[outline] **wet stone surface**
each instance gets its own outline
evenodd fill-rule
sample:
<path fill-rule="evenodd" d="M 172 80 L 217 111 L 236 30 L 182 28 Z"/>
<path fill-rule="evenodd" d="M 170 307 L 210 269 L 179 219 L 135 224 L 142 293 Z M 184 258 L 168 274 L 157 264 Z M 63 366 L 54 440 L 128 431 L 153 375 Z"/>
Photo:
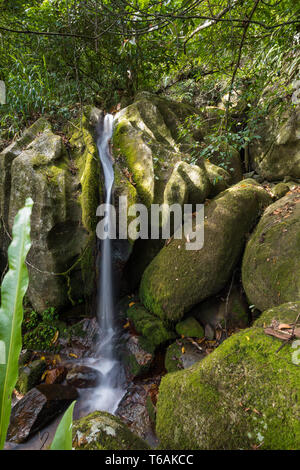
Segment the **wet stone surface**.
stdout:
<path fill-rule="evenodd" d="M 13 407 L 7 436 L 7 440 L 18 443 L 24 442 L 30 436 L 41 429 L 67 408 L 72 401 L 77 399 L 78 395 L 77 390 L 71 386 L 65 386 L 58 384 L 42 384 L 32 389 Z"/>

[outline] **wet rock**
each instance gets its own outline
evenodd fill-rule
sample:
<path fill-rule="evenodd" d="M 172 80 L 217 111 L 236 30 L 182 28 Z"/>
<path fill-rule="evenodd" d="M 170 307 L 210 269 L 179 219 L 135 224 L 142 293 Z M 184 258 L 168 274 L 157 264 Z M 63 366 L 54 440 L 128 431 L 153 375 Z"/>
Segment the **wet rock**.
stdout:
<path fill-rule="evenodd" d="M 178 340 L 170 345 L 166 351 L 165 362 L 165 367 L 168 372 L 173 372 L 178 370 L 187 368 L 206 357 L 206 354 L 204 350 L 202 350 L 200 346 L 197 346 L 190 341 L 186 339 L 181 339 L 183 340 Z"/>
<path fill-rule="evenodd" d="M 101 382 L 102 375 L 99 371 L 93 368 L 87 366 L 81 365 L 74 365 L 68 372 L 66 378 L 67 383 L 77 388 L 91 388 L 96 386 Z"/>
<path fill-rule="evenodd" d="M 88 357 L 93 357 L 97 343 L 100 333 L 99 326 L 96 318 L 87 318 L 73 325 L 68 329 L 67 334 L 59 338 L 59 343 L 61 347 L 60 353 L 65 356 L 77 358 Z"/>
<path fill-rule="evenodd" d="M 21 368 L 19 372 L 19 377 L 15 387 L 17 391 L 24 395 L 35 386 L 39 384 L 41 380 L 42 375 L 46 368 L 46 363 L 42 360 L 36 360 Z"/>
<path fill-rule="evenodd" d="M 151 397 L 158 392 L 158 388 L 161 378 L 162 377 L 158 376 L 153 378 L 135 382 L 130 384 L 126 393 L 120 403 L 116 412 L 117 415 L 128 425 L 130 429 L 143 439 L 145 439 L 151 446 L 155 446 L 157 444 L 155 435 L 153 429 L 153 424 L 155 420 L 155 414 L 156 412 L 155 407 L 152 403 Z M 156 399 L 153 400 L 156 404 Z"/>
<path fill-rule="evenodd" d="M 73 422 L 73 445 L 75 449 L 80 450 L 146 450 L 150 448 L 144 441 L 130 431 L 124 423 L 117 417 L 106 412 L 96 411 L 78 420 Z"/>
<path fill-rule="evenodd" d="M 77 390 L 71 386 L 65 386 L 57 384 L 52 385 L 42 384 L 29 391 L 14 407 L 11 414 L 10 425 L 8 430 L 7 439 L 9 441 L 20 443 L 24 441 L 30 436 L 42 428 L 53 419 L 65 410 L 69 406 L 71 402 L 77 399 L 78 395 Z"/>

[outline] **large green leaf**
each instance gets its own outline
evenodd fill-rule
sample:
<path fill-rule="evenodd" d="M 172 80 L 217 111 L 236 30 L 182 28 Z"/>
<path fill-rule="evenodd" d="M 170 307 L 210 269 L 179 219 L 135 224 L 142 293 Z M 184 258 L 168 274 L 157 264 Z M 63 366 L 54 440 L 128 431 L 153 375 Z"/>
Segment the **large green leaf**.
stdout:
<path fill-rule="evenodd" d="M 58 426 L 53 440 L 50 449 L 53 450 L 72 450 L 72 432 L 73 412 L 75 404 L 75 400 L 69 407 L 66 411 Z"/>
<path fill-rule="evenodd" d="M 18 361 L 22 345 L 21 328 L 23 317 L 23 298 L 28 286 L 28 274 L 25 260 L 28 252 L 31 246 L 30 235 L 30 219 L 33 202 L 30 197 L 25 202 L 25 207 L 20 210 L 15 218 L 13 229 L 13 239 L 9 247 L 8 252 L 9 271 L 5 276 L 1 288 L 0 331 L 0 450 L 4 445 L 10 417 L 11 409 L 11 396 L 18 377 Z"/>

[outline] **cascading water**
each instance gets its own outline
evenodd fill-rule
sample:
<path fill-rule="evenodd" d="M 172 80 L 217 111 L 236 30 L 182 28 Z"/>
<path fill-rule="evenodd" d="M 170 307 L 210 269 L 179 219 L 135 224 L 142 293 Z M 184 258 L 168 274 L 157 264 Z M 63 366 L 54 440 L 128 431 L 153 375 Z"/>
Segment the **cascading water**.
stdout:
<path fill-rule="evenodd" d="M 95 359 L 89 364 L 101 372 L 102 378 L 99 386 L 95 389 L 90 397 L 90 408 L 94 410 L 102 410 L 114 413 L 119 403 L 125 392 L 124 381 L 124 373 L 122 365 L 118 359 L 116 352 L 117 347 L 118 331 L 115 321 L 115 311 L 113 289 L 112 254 L 111 239 L 108 237 L 101 241 L 100 273 L 98 291 L 98 299 L 97 312 L 100 329 L 100 336 L 99 345 Z M 110 229 L 110 224 L 109 205 L 111 202 L 114 177 L 113 162 L 110 147 L 110 140 L 112 136 L 113 128 L 113 117 L 110 113 L 104 116 L 103 124 L 99 130 L 97 145 L 100 159 L 103 170 L 105 183 L 105 200 L 108 222 L 106 228 L 109 235 Z"/>

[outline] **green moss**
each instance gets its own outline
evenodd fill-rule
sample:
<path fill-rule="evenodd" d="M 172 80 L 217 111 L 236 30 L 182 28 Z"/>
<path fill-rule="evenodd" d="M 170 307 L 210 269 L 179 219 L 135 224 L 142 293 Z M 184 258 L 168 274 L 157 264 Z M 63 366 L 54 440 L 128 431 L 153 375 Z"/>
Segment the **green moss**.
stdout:
<path fill-rule="evenodd" d="M 252 180 L 244 180 L 244 181 L 228 189 L 207 204 L 205 208 L 204 245 L 201 250 L 186 250 L 185 239 L 174 239 L 161 250 L 146 269 L 141 280 L 140 291 L 140 298 L 147 309 L 166 321 L 178 321 L 196 304 L 217 293 L 226 285 L 230 278 L 235 265 L 239 260 L 243 249 L 246 236 L 253 226 L 263 207 L 271 202 L 271 198 L 263 188 Z"/>
<path fill-rule="evenodd" d="M 151 398 L 148 394 L 146 401 L 146 407 L 150 420 L 152 424 L 155 424 L 156 420 L 156 408 L 152 402 Z"/>
<path fill-rule="evenodd" d="M 129 430 L 125 424 L 118 418 L 106 412 L 96 411 L 85 417 L 73 422 L 73 445 L 76 450 L 146 450 L 150 448 L 145 442 Z"/>
<path fill-rule="evenodd" d="M 203 328 L 194 317 L 188 317 L 176 324 L 176 331 L 180 336 L 196 338 L 201 338 L 204 336 L 204 332 Z"/>
<path fill-rule="evenodd" d="M 166 375 L 162 380 L 159 391 L 157 409 L 157 433 L 163 449 L 254 449 L 257 445 L 261 449 L 300 449 L 299 404 L 300 383 L 299 378 L 299 368 L 292 360 L 292 349 L 289 344 L 278 352 L 277 351 L 282 342 L 265 334 L 262 328 L 254 327 L 232 336 L 202 361 L 185 370 Z"/>
<path fill-rule="evenodd" d="M 100 198 L 100 162 L 98 156 L 98 152 L 93 131 L 86 116 L 83 115 L 80 122 L 75 125 L 75 131 L 70 132 L 70 143 L 73 149 L 73 155 L 75 159 L 76 165 L 79 170 L 79 174 L 81 186 L 81 192 L 79 199 L 82 210 L 82 222 L 85 228 L 90 232 L 94 232 L 95 230 L 97 221 L 96 216 L 96 210 L 99 204 Z"/>
<path fill-rule="evenodd" d="M 276 198 L 277 199 L 279 199 L 285 196 L 285 194 L 289 191 L 289 187 L 287 184 L 283 183 L 280 183 L 276 185 L 275 186 L 272 190 L 272 192 Z"/>
<path fill-rule="evenodd" d="M 148 342 L 150 345 L 151 353 L 157 347 L 162 344 L 170 340 L 175 338 L 176 336 L 173 332 L 166 329 L 162 321 L 148 312 L 142 305 L 136 304 L 127 310 L 127 315 L 129 320 L 131 320 L 137 332 L 143 336 L 146 340 L 146 343 L 143 343 L 143 339 L 141 337 L 142 344 L 145 346 L 146 350 L 149 350 Z"/>
<path fill-rule="evenodd" d="M 250 303 L 255 305 L 258 310 L 262 311 L 280 304 L 291 301 L 300 301 L 300 259 L 299 255 L 300 245 L 300 204 L 295 203 L 295 194 L 288 194 L 267 208 L 256 229 L 247 244 L 243 259 L 242 270 L 242 280 L 245 291 Z"/>
<path fill-rule="evenodd" d="M 122 120 L 116 125 L 113 136 L 113 143 L 114 153 L 117 157 L 123 168 L 127 168 L 132 175 L 133 180 L 136 185 L 136 189 L 140 199 L 146 206 L 150 206 L 153 201 L 154 193 L 154 173 L 151 148 L 143 141 L 142 132 L 133 128 L 127 120 Z"/>
<path fill-rule="evenodd" d="M 165 367 L 168 373 L 175 372 L 181 369 L 182 369 L 181 358 L 182 351 L 181 350 L 181 346 L 176 342 L 175 342 L 168 346 L 168 347 L 166 351 L 165 360 Z"/>
<path fill-rule="evenodd" d="M 295 320 L 295 314 L 299 313 L 300 309 L 300 302 L 288 302 L 276 307 L 267 310 L 262 314 L 259 317 L 254 323 L 253 326 L 258 327 L 266 327 L 271 325 L 272 320 L 276 320 L 282 323 L 292 324 Z"/>

